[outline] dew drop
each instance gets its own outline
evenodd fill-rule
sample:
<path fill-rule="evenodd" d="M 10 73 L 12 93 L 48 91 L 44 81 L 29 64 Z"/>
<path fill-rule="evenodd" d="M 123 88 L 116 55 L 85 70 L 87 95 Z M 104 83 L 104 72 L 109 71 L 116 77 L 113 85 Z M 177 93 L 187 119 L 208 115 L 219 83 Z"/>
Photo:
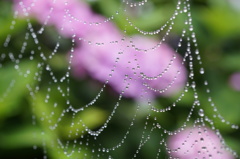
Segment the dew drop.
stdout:
<path fill-rule="evenodd" d="M 200 74 L 204 74 L 204 68 L 200 68 Z"/>
<path fill-rule="evenodd" d="M 203 117 L 204 115 L 204 110 L 202 109 L 201 108 L 198 112 L 199 116 Z"/>

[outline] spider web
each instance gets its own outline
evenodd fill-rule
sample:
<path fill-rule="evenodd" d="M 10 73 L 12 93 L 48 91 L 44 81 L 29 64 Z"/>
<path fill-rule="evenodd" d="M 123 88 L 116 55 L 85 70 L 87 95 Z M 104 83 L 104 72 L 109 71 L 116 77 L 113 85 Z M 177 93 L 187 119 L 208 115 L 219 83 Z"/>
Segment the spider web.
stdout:
<path fill-rule="evenodd" d="M 206 126 L 215 132 L 224 149 L 237 157 L 236 153 L 226 145 L 219 130 L 215 125 L 215 121 L 225 124 L 233 129 L 238 129 L 237 125 L 232 124 L 221 115 L 212 99 L 208 81 L 204 79 L 205 72 L 192 22 L 191 8 L 189 0 L 178 0 L 169 17 L 161 27 L 150 31 L 143 29 L 134 22 L 132 15 L 147 8 L 150 2 L 146 0 L 142 1 L 120 1 L 118 8 L 107 18 L 97 16 L 91 20 L 84 18 L 84 9 L 76 11 L 70 8 L 75 5 L 87 5 L 73 1 L 53 0 L 48 2 L 32 1 L 16 1 L 14 14 L 9 27 L 11 31 L 7 36 L 2 44 L 1 53 L 0 70 L 2 75 L 1 93 L 0 102 L 4 105 L 18 101 L 21 91 L 28 94 L 27 100 L 32 110 L 32 127 L 37 127 L 30 140 L 37 140 L 41 139 L 38 143 L 33 145 L 33 151 L 43 149 L 43 158 L 125 158 L 124 154 L 133 158 L 161 158 L 165 157 L 174 158 L 173 152 L 183 151 L 184 146 L 174 149 L 168 144 L 168 138 L 184 131 L 190 126 L 198 128 L 199 132 L 207 131 Z M 123 30 L 118 36 L 109 36 L 119 31 L 113 29 L 110 34 L 105 34 L 119 17 L 125 17 L 121 19 L 124 23 Z M 163 52 L 168 49 L 167 43 L 175 32 L 175 28 L 182 29 L 173 47 L 172 54 L 168 55 Z M 36 4 L 45 3 L 50 9 L 46 12 L 35 12 Z M 170 115 L 175 114 L 182 109 L 186 109 L 185 113 L 181 115 L 181 122 L 175 123 L 179 119 Z M 206 97 L 200 97 L 198 92 L 199 86 L 206 91 Z M 186 98 L 191 101 L 191 105 L 181 108 Z M 189 142 L 192 133 L 191 130 L 184 141 Z M 211 107 L 211 113 L 205 113 L 205 107 Z M 102 49 L 109 47 L 108 53 L 102 54 Z M 208 101 L 208 106 L 202 106 L 203 101 Z M 145 151 L 149 151 L 149 156 L 143 156 Z M 25 32 L 19 32 L 19 28 L 24 28 Z M 196 77 L 201 77 L 201 82 L 197 81 Z M 205 154 L 215 155 L 211 151 Z M 215 144 L 210 138 L 210 144 Z M 38 22 L 34 21 L 32 17 L 36 18 Z M 134 31 L 137 35 L 130 35 Z M 187 153 L 193 148 L 188 148 Z M 115 127 L 119 125 L 120 129 Z"/>

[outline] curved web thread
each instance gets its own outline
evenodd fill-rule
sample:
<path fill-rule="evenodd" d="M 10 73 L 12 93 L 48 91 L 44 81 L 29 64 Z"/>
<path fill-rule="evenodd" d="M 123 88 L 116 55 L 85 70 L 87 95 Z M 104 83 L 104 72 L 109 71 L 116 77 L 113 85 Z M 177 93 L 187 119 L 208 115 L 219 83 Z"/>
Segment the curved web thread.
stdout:
<path fill-rule="evenodd" d="M 47 64 L 45 64 L 47 60 L 53 58 L 58 52 L 59 44 L 57 42 L 54 50 L 51 55 L 47 57 L 42 50 L 42 48 L 39 44 L 36 32 L 33 27 L 29 19 L 27 18 L 27 23 L 29 32 L 25 33 L 25 41 L 23 42 L 19 56 L 16 58 L 10 53 L 8 54 L 11 61 L 15 64 L 15 68 L 19 74 L 27 77 L 27 76 L 32 73 L 27 70 L 26 72 L 22 72 L 18 65 L 21 61 L 30 35 L 34 41 L 36 45 L 36 51 L 40 52 L 40 56 L 41 60 L 37 65 L 38 71 L 33 75 L 36 80 L 42 81 L 41 77 L 45 68 L 53 80 L 48 84 L 47 92 L 44 100 L 47 104 L 50 97 L 52 83 L 66 82 L 69 86 L 70 80 L 69 76 L 71 69 L 71 64 L 74 57 L 75 47 L 75 38 L 74 29 L 72 29 L 72 43 L 70 57 L 67 72 L 59 79 L 54 75 L 53 68 Z M 95 104 L 101 95 L 109 81 L 111 81 L 111 77 L 114 76 L 114 71 L 118 66 L 116 61 L 116 65 L 112 66 L 111 74 L 92 102 L 88 104 L 81 108 L 74 108 L 70 103 L 69 95 L 70 91 L 70 87 L 63 88 L 59 85 L 57 86 L 57 90 L 66 101 L 67 108 L 63 110 L 59 117 L 57 117 L 58 121 L 56 122 L 61 122 L 63 117 L 71 110 L 74 114 L 71 116 L 74 121 L 76 113 L 83 111 L 90 106 Z M 115 114 L 116 109 L 120 106 L 119 103 L 122 99 L 126 90 L 131 87 L 130 80 L 138 81 L 139 76 L 134 75 L 133 78 L 128 78 L 128 74 L 123 80 L 125 84 L 120 94 L 117 102 L 107 120 L 103 125 L 98 131 L 92 131 L 80 120 L 79 124 L 84 127 L 89 134 L 89 136 L 80 135 L 81 137 L 86 139 L 85 144 L 86 148 L 83 148 L 86 150 L 91 149 L 88 142 L 92 136 L 97 136 L 104 131 L 111 119 Z M 190 42 L 188 42 L 187 52 L 183 58 L 182 65 L 184 65 L 187 58 L 189 58 L 189 67 L 190 71 L 189 75 L 191 86 L 193 90 L 195 99 L 193 105 L 189 114 L 186 121 L 189 121 L 194 110 L 196 105 L 200 105 L 196 88 L 196 85 L 194 81 L 193 61 L 194 55 L 192 55 L 191 50 Z M 146 143 L 151 139 L 151 135 L 153 131 L 157 128 L 162 129 L 164 133 L 169 135 L 175 133 L 166 129 L 162 128 L 160 123 L 154 123 L 148 128 L 149 125 L 145 122 L 141 138 L 136 151 L 133 156 L 133 158 L 137 158 L 139 152 Z M 109 149 L 101 148 L 97 155 L 100 159 L 101 156 L 106 157 L 109 151 L 109 150 L 113 151 L 121 146 L 127 138 L 130 131 L 134 125 L 135 118 L 137 117 L 137 113 L 139 108 L 141 107 L 137 106 L 137 110 L 135 114 L 132 119 L 132 121 L 120 143 L 113 147 Z M 72 141 L 70 140 L 63 144 L 60 139 L 56 139 L 61 148 L 59 149 L 63 149 L 65 155 L 72 156 L 75 150 L 78 145 L 83 145 L 83 143 L 77 143 L 77 140 Z M 194 32 L 192 28 L 191 20 L 190 7 L 188 1 L 184 1 L 184 4 L 189 6 L 187 12 L 189 16 L 188 22 L 192 40 L 188 37 L 188 41 L 192 41 L 197 49 L 197 45 Z M 217 109 L 209 96 L 209 101 L 213 108 L 216 113 L 216 117 L 220 118 L 222 122 L 229 124 L 217 111 Z M 29 83 L 27 86 L 32 97 L 35 98 L 34 94 L 37 94 L 41 86 L 36 86 L 33 92 L 32 88 Z M 161 43 L 158 45 L 154 46 L 147 49 L 140 49 L 132 46 L 133 49 L 137 49 L 139 52 L 144 50 L 144 52 L 149 53 L 149 51 L 153 50 L 160 47 Z M 56 115 L 54 114 L 47 115 L 43 113 L 42 120 L 51 118 Z M 3 97 L 7 96 L 14 84 L 11 83 Z M 9 35 L 4 44 L 5 47 L 8 47 L 8 43 L 11 42 Z M 50 144 L 43 140 L 43 147 L 45 147 L 44 153 L 47 154 L 46 144 Z M 170 25 L 168 30 L 162 40 L 168 35 L 169 35 L 172 25 Z M 72 147 L 71 153 L 65 150 L 70 148 L 71 142 L 74 143 Z M 35 51 L 31 52 L 30 60 L 34 59 Z M 135 29 L 139 31 L 139 29 L 131 22 L 126 19 L 129 23 L 129 25 L 133 25 Z M 138 3 L 130 3 L 130 7 L 133 6 L 138 6 L 136 5 L 144 2 L 140 2 Z M 159 34 L 159 30 L 152 32 L 146 34 Z M 153 115 L 149 114 L 146 118 L 146 122 Z M 152 106 L 151 103 L 151 99 L 149 99 L 149 111 Z M 44 21 L 44 26 L 48 24 L 48 16 L 45 22 Z M 156 77 L 161 78 L 160 74 L 152 78 L 154 81 Z M 200 54 L 197 58 L 201 66 Z M 140 63 L 133 67 L 136 68 L 138 66 L 142 67 Z M 199 74 L 204 74 L 202 67 Z M 50 16 L 54 8 L 51 8 L 49 14 Z M 146 94 L 140 96 L 143 97 L 149 93 L 146 90 Z M 160 110 L 154 112 L 164 112 L 166 111 L 161 110 Z M 146 32 L 141 30 L 140 33 L 145 34 Z M 167 145 L 165 141 L 159 143 Z M 95 44 L 100 43 L 104 45 L 104 43 L 100 42 L 95 42 Z M 124 49 L 123 54 L 125 54 L 128 52 Z M 189 83 L 187 83 L 185 88 L 189 87 Z M 199 108 L 199 112 L 201 112 L 204 110 Z M 232 128 L 237 128 L 237 126 L 233 125 Z M 57 125 L 53 127 L 51 128 L 54 129 L 58 126 Z M 130 42 L 131 47 L 134 43 Z M 171 63 L 173 61 L 169 61 L 169 66 Z M 184 123 L 182 128 L 186 127 Z M 145 132 L 150 129 L 149 133 Z M 114 60 L 118 61 L 118 57 Z M 129 66 L 129 70 L 131 70 L 131 66 Z M 177 99 L 181 100 L 181 96 Z M 54 103 L 54 107 L 58 105 Z M 199 117 L 203 115 L 199 113 Z M 63 30 L 66 27 L 62 26 Z M 89 44 L 89 40 L 84 40 L 87 41 Z M 130 2 L 126 2 L 127 5 Z M 82 38 L 78 40 L 81 40 L 85 38 Z M 196 55 L 198 52 L 196 49 Z M 147 77 L 143 75 L 145 79 Z M 75 124 L 73 120 L 72 124 Z M 98 140 L 95 137 L 94 140 Z M 98 148 L 102 146 L 96 146 Z M 111 158 L 110 154 L 108 158 Z M 27 11 L 25 14 L 28 15 Z M 60 35 L 58 38 L 61 39 Z M 169 108 L 165 110 L 170 110 Z M 163 30 L 164 28 L 159 29 Z M 78 151 L 81 153 L 81 150 Z M 66 14 L 68 13 L 66 10 Z M 171 86 L 171 82 L 169 85 Z M 98 22 L 94 23 L 97 24 Z M 42 34 L 43 32 L 39 33 Z M 125 40 L 122 41 L 126 42 Z"/>
<path fill-rule="evenodd" d="M 186 9 L 182 10 L 181 11 L 181 7 L 182 1 L 180 0 L 178 0 L 176 7 L 176 8 L 173 12 L 173 13 L 167 21 L 163 24 L 162 25 L 160 28 L 153 31 L 149 31 L 143 30 L 133 23 L 127 15 L 126 20 L 128 22 L 129 26 L 133 27 L 136 30 L 140 33 L 144 35 L 150 35 L 159 34 L 161 32 L 169 25 L 169 29 L 171 30 L 173 25 L 175 24 L 174 22 L 178 16 L 179 17 L 182 14 L 186 13 L 187 11 Z M 127 8 L 126 7 L 124 11 L 127 12 Z M 165 38 L 162 38 L 162 41 L 165 41 Z M 168 32 L 165 34 L 169 34 Z"/>
<path fill-rule="evenodd" d="M 145 5 L 145 3 L 149 2 L 146 0 L 141 1 L 137 2 L 128 1 L 122 0 L 122 2 L 126 5 L 131 7 L 135 7 Z"/>

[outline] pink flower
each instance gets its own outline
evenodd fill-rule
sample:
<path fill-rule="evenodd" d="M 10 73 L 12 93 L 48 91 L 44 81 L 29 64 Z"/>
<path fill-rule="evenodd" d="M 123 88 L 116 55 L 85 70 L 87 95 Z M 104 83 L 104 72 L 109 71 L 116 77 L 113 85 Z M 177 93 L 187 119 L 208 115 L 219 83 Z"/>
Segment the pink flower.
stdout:
<path fill-rule="evenodd" d="M 167 96 L 172 94 L 182 89 L 186 81 L 186 71 L 185 67 L 182 63 L 182 58 L 172 49 L 168 45 L 164 43 L 161 44 L 160 47 L 155 47 L 158 45 L 158 41 L 144 37 L 140 36 L 135 36 L 132 40 L 134 43 L 135 47 L 143 50 L 150 49 L 149 51 L 146 52 L 142 51 L 138 52 L 132 48 L 128 51 L 135 54 L 137 59 L 137 63 L 139 64 L 139 69 L 136 70 L 137 74 L 145 78 L 140 82 L 144 84 L 145 89 L 152 90 L 151 93 L 156 95 L 159 94 L 154 91 L 162 93 L 159 95 L 163 95 Z M 151 49 L 153 47 L 157 48 Z"/>
<path fill-rule="evenodd" d="M 16 10 L 23 14 L 27 13 L 35 17 L 43 24 L 54 25 L 61 35 L 68 37 L 75 35 L 76 41 L 79 45 L 75 49 L 74 55 L 72 62 L 73 71 L 74 75 L 82 77 L 86 74 L 90 74 L 93 78 L 103 82 L 109 79 L 109 83 L 117 92 L 121 93 L 124 90 L 124 97 L 140 98 L 140 94 L 144 94 L 147 98 L 153 98 L 157 95 L 170 95 L 176 92 L 182 88 L 186 81 L 186 70 L 181 62 L 182 60 L 180 56 L 175 53 L 172 49 L 165 44 L 161 44 L 161 46 L 154 49 L 150 49 L 158 45 L 157 41 L 141 36 L 136 36 L 131 39 L 123 36 L 123 35 L 112 22 L 104 22 L 105 18 L 92 12 L 90 8 L 83 2 L 74 0 L 24 0 L 14 0 L 21 3 L 16 3 Z M 99 22 L 97 23 L 90 23 L 92 22 Z M 150 50 L 146 52 L 143 50 Z M 132 40 L 134 44 L 130 42 Z"/>
<path fill-rule="evenodd" d="M 168 145 L 171 150 L 170 155 L 173 157 L 181 159 L 230 159 L 234 159 L 234 157 L 231 153 L 227 151 L 225 146 L 221 143 L 221 138 L 216 135 L 216 133 L 209 129 L 205 127 L 200 127 L 198 128 L 188 128 L 175 135 L 171 136 L 170 137 L 168 141 Z"/>
<path fill-rule="evenodd" d="M 142 51 L 137 51 L 131 46 L 129 46 L 129 41 L 121 42 L 122 35 L 115 29 L 115 26 L 110 23 L 105 23 L 107 24 L 98 27 L 99 31 L 93 30 L 91 36 L 92 41 L 103 41 L 104 45 L 98 46 L 94 44 L 82 43 L 80 47 L 76 48 L 73 59 L 73 70 L 76 76 L 81 76 L 83 72 L 74 71 L 79 69 L 84 70 L 94 78 L 103 82 L 109 79 L 109 84 L 119 93 L 123 91 L 126 97 L 139 98 L 141 93 L 146 95 L 147 97 L 152 98 L 157 95 L 170 95 L 182 88 L 186 81 L 186 69 L 181 63 L 182 59 L 169 47 L 165 44 L 161 44 L 159 48 L 146 52 Z M 157 45 L 157 41 L 152 40 L 141 36 L 136 36 L 132 39 L 135 43 L 135 47 L 143 49 L 147 49 Z M 144 76 L 155 77 L 156 75 L 156 79 L 148 80 Z M 162 89 L 167 89 L 161 94 L 157 93 Z M 119 43 L 109 43 L 116 40 Z M 169 67 L 170 60 L 173 60 L 172 64 Z M 168 70 L 164 73 L 162 72 L 166 69 Z M 113 74 L 110 79 L 109 74 Z M 161 74 L 163 75 L 161 77 L 157 76 Z M 113 68 L 115 72 L 111 72 Z M 147 93 L 143 93 L 145 89 Z M 179 70 L 180 74 L 177 74 Z M 99 34 L 95 33 L 99 32 Z"/>
<path fill-rule="evenodd" d="M 15 0 L 15 10 L 18 11 L 23 17 L 26 13 L 30 16 L 36 17 L 38 21 L 43 24 L 47 21 L 48 26 L 49 25 L 54 25 L 61 34 L 65 36 L 70 37 L 75 34 L 79 36 L 84 36 L 89 32 L 88 25 L 89 24 L 85 24 L 85 21 L 89 21 L 93 15 L 92 11 L 88 5 L 81 1 L 73 0 Z"/>
<path fill-rule="evenodd" d="M 229 81 L 232 88 L 238 91 L 240 91 L 240 72 L 238 72 L 234 73 L 232 76 L 231 74 L 230 80 L 231 81 Z"/>

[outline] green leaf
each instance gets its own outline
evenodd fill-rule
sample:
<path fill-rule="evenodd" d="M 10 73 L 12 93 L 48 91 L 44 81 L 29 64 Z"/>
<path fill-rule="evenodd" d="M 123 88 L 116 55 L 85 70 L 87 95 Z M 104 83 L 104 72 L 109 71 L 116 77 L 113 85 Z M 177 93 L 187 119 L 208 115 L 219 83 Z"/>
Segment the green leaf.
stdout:
<path fill-rule="evenodd" d="M 83 124 L 89 129 L 93 129 L 103 125 L 107 118 L 107 113 L 104 111 L 96 107 L 90 107 L 92 108 L 88 108 L 81 112 L 77 113 L 73 119 L 71 117 L 69 120 L 69 118 L 65 120 L 66 122 L 59 127 L 59 132 L 63 138 L 70 139 L 74 139 L 80 137 L 82 134 L 82 132 L 85 132 L 85 128 L 83 125 Z M 74 135 L 69 136 L 70 132 Z M 74 123 L 74 125 L 70 124 L 73 123 Z"/>
<path fill-rule="evenodd" d="M 222 65 L 219 66 L 224 69 L 226 69 L 230 71 L 239 71 L 240 69 L 240 61 L 239 63 L 240 59 L 240 52 L 236 54 L 230 54 L 229 56 L 225 56 L 222 60 L 223 61 L 218 62 Z"/>
<path fill-rule="evenodd" d="M 214 8 L 212 9 L 202 9 L 198 15 L 201 16 L 201 21 L 205 23 L 211 33 L 216 37 L 226 37 L 230 35 L 235 35 L 236 33 L 240 33 L 240 25 L 239 20 L 240 22 L 239 14 L 236 13 L 227 8 Z"/>
<path fill-rule="evenodd" d="M 29 92 L 26 86 L 27 84 L 31 85 L 35 83 L 34 77 L 34 73 L 35 73 L 37 69 L 35 61 L 23 61 L 17 66 L 19 66 L 19 70 L 14 69 L 14 65 L 12 64 L 6 65 L 5 67 L 0 69 L 0 76 L 1 74 L 0 83 L 0 120 L 3 119 L 8 116 L 12 115 L 13 110 L 15 110 L 20 107 L 19 106 L 19 101 Z"/>
<path fill-rule="evenodd" d="M 0 135 L 0 147 L 6 149 L 14 149 L 26 147 L 32 147 L 33 145 L 37 146 L 41 146 L 42 144 L 42 139 L 41 130 L 38 128 L 31 125 L 30 125 L 19 128 L 13 130 L 15 131 L 7 132 L 1 132 Z"/>

